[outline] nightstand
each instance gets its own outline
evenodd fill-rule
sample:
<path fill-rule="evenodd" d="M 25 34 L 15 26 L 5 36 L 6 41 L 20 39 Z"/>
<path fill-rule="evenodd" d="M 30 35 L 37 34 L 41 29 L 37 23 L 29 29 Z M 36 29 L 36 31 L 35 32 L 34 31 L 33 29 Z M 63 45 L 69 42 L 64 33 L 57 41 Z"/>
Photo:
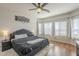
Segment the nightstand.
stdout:
<path fill-rule="evenodd" d="M 2 52 L 12 48 L 11 41 L 7 40 L 3 40 L 2 43 Z"/>
<path fill-rule="evenodd" d="M 2 41 L 0 39 L 0 51 L 2 51 Z"/>

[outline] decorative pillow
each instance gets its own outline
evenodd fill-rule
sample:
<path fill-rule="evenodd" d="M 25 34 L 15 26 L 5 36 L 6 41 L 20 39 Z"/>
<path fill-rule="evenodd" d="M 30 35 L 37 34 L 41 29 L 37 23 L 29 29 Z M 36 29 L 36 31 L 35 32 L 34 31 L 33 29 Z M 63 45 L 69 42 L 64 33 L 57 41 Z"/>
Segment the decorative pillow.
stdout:
<path fill-rule="evenodd" d="M 29 44 L 35 44 L 44 40 L 46 39 L 39 38 L 34 40 L 28 41 L 26 42 Z"/>
<path fill-rule="evenodd" d="M 28 31 L 27 34 L 29 36 L 34 36 L 33 33 Z"/>
<path fill-rule="evenodd" d="M 15 39 L 23 38 L 28 37 L 27 34 L 18 34 L 20 35 L 15 35 Z"/>

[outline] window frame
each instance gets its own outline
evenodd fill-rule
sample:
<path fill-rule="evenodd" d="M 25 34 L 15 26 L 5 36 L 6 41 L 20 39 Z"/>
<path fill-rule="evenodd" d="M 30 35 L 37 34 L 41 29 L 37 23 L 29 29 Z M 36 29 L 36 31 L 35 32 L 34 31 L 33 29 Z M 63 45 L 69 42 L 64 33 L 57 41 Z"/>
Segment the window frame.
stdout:
<path fill-rule="evenodd" d="M 67 36 L 68 32 L 67 34 L 68 25 L 67 27 L 67 21 L 65 20 L 58 20 L 53 23 L 58 22 L 59 24 L 59 28 L 60 28 L 60 24 L 62 22 L 66 22 L 66 35 L 61 35 L 61 29 L 60 29 L 59 30 L 59 34 L 57 35 L 54 33 L 54 36 L 63 36 Z M 56 33 L 56 29 L 54 27 L 55 31 Z M 55 24 L 54 23 L 54 25 L 55 25 Z"/>

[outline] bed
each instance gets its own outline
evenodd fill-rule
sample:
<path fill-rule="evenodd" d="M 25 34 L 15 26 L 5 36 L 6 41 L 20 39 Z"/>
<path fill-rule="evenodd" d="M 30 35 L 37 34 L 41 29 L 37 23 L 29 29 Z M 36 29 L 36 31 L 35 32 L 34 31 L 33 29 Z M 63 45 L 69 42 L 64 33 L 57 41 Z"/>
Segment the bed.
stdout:
<path fill-rule="evenodd" d="M 41 50 L 49 44 L 48 39 L 36 36 L 33 35 L 32 32 L 29 31 L 25 29 L 22 29 L 18 30 L 10 34 L 10 38 L 13 49 L 15 50 L 18 55 L 23 56 L 32 56 L 39 52 Z M 23 37 L 22 35 L 23 33 Z M 20 35 L 20 36 L 19 37 L 19 35 Z M 22 37 L 21 38 L 21 36 L 22 36 Z M 17 37 L 19 38 L 16 38 Z"/>

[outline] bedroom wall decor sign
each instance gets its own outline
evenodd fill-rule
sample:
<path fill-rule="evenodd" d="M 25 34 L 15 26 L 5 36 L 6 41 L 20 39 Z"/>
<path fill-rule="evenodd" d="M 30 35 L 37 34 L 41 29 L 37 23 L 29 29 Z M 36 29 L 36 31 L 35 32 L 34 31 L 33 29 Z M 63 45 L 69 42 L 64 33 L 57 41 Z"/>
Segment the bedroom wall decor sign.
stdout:
<path fill-rule="evenodd" d="M 28 22 L 31 20 L 23 16 L 15 16 L 15 20 L 17 21 L 26 22 L 30 23 Z"/>

